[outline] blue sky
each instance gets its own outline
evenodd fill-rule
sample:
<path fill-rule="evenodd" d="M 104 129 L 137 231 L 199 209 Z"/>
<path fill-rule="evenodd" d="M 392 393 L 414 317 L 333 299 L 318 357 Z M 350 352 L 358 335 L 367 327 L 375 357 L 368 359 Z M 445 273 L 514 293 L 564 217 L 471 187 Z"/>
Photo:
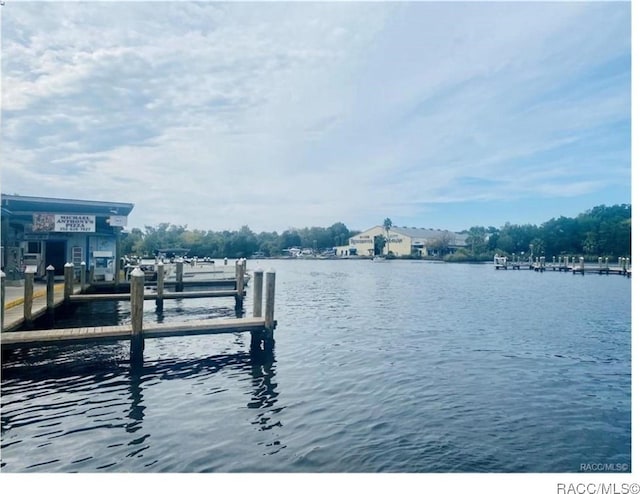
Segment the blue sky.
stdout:
<path fill-rule="evenodd" d="M 238 229 L 244 224 L 257 232 L 344 222 L 351 229 L 367 229 L 389 216 L 396 225 L 461 230 L 477 225 L 538 224 L 557 216 L 574 216 L 596 205 L 631 203 L 631 3 L 559 2 L 340 2 L 336 3 L 212 2 L 32 2 L 8 0 L 2 8 L 2 189 L 3 193 L 134 202 L 129 228 L 168 222 L 204 230 Z"/>

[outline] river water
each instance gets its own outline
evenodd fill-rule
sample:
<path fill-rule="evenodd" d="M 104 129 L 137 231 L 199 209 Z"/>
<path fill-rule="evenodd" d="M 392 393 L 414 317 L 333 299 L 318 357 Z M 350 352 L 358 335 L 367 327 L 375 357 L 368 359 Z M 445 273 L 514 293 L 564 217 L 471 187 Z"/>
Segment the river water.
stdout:
<path fill-rule="evenodd" d="M 491 266 L 402 261 L 249 260 L 248 267 L 276 270 L 276 341 L 274 353 L 251 358 L 248 334 L 201 336 L 147 340 L 144 367 L 130 369 L 128 343 L 18 351 L 4 358 L 2 370 L 2 472 L 578 472 L 584 463 L 631 465 L 631 282 L 625 277 L 525 271 L 497 271 Z M 167 321 L 234 316 L 233 299 L 166 300 L 163 314 L 156 314 L 153 300 L 145 302 L 145 321 Z M 69 320 L 58 320 L 61 327 L 128 323 L 128 302 L 102 302 L 81 306 Z M 244 309 L 251 314 L 252 284 Z"/>

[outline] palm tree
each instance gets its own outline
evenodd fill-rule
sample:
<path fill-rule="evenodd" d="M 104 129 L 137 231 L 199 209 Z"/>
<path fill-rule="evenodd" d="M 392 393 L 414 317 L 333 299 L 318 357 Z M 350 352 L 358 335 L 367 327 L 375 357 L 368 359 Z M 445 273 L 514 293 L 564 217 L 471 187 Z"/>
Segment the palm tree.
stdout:
<path fill-rule="evenodd" d="M 383 223 L 383 227 L 386 233 L 386 237 L 387 255 L 389 254 L 389 243 L 390 245 L 389 238 L 389 231 L 393 225 L 391 219 L 387 218 L 384 219 Z"/>

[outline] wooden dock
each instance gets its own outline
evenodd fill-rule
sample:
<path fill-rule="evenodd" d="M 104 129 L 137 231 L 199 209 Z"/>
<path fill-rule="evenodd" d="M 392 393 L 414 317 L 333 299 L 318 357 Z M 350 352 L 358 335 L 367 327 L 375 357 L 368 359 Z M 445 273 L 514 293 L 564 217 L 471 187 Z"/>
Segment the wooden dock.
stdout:
<path fill-rule="evenodd" d="M 127 325 L 58 329 L 52 329 L 25 331 L 15 331 L 2 334 L 1 343 L 3 349 L 19 348 L 69 344 L 108 343 L 131 340 L 133 332 L 133 325 Z M 155 323 L 146 325 L 142 331 L 144 339 L 176 336 L 195 335 L 205 335 L 254 331 L 264 331 L 266 322 L 264 317 L 250 317 L 252 318 L 202 320 L 169 325 Z"/>
<path fill-rule="evenodd" d="M 609 263 L 609 259 L 600 257 L 597 263 L 586 264 L 583 256 L 578 258 L 574 256 L 570 260 L 568 256 L 560 257 L 553 257 L 552 261 L 547 262 L 544 256 L 528 260 L 522 260 L 515 258 L 511 261 L 506 257 L 495 256 L 494 261 L 494 265 L 496 270 L 502 269 L 506 270 L 510 268 L 519 270 L 523 268 L 539 272 L 543 272 L 548 270 L 578 274 L 620 275 L 630 277 L 632 272 L 629 258 L 619 258 L 617 266 L 610 267 Z"/>
<path fill-rule="evenodd" d="M 38 289 L 33 292 L 31 311 L 31 316 L 25 314 L 25 296 L 14 298 L 5 302 L 2 319 L 2 325 L 1 332 L 6 332 L 13 331 L 20 328 L 26 324 L 33 322 L 46 315 L 48 310 L 46 289 Z M 54 284 L 53 304 L 52 306 L 54 310 L 60 307 L 64 302 L 64 286 L 62 283 Z M 81 289 L 80 287 L 74 287 L 74 294 L 79 294 Z"/>
<path fill-rule="evenodd" d="M 5 288 L 2 282 L 3 325 L 0 341 L 3 350 L 39 346 L 113 342 L 127 340 L 131 342 L 132 360 L 141 361 L 145 339 L 175 336 L 198 335 L 245 332 L 252 332 L 252 349 L 264 345 L 265 350 L 273 346 L 273 332 L 277 323 L 274 318 L 275 292 L 275 273 L 270 270 L 264 278 L 261 269 L 255 272 L 253 308 L 253 316 L 244 318 L 209 319 L 172 324 L 143 324 L 143 310 L 144 300 L 155 299 L 160 311 L 164 299 L 207 297 L 235 297 L 237 312 L 246 294 L 243 281 L 247 262 L 240 260 L 237 264 L 237 284 L 240 290 L 219 290 L 176 292 L 165 292 L 161 277 L 155 294 L 144 289 L 144 274 L 139 268 L 132 273 L 130 294 L 114 293 L 108 294 L 82 293 L 87 287 L 82 279 L 79 287 L 73 286 L 73 264 L 65 264 L 65 282 L 61 289 L 53 284 L 53 268 L 48 274 L 46 296 L 33 297 L 33 273 L 25 275 L 25 292 L 22 304 L 12 302 L 8 309 L 4 299 Z M 26 322 L 33 322 L 38 314 L 49 313 L 54 307 L 76 303 L 88 303 L 101 300 L 131 300 L 131 325 L 54 329 L 15 330 L 23 327 Z M 266 284 L 264 310 L 262 315 L 263 278 Z"/>

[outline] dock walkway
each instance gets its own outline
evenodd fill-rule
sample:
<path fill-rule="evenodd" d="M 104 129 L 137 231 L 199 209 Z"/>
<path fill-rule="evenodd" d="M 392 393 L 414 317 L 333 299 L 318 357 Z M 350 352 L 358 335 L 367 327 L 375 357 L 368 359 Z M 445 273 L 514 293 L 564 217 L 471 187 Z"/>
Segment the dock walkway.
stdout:
<path fill-rule="evenodd" d="M 128 341 L 132 339 L 133 328 L 131 324 L 126 325 L 76 328 L 7 332 L 2 335 L 1 344 L 3 349 L 85 343 L 108 343 L 120 341 Z M 170 326 L 156 323 L 146 325 L 142 330 L 144 339 L 174 336 L 217 334 L 256 331 L 265 330 L 265 317 L 252 317 L 250 318 L 210 320 L 203 320 L 174 324 Z"/>
<path fill-rule="evenodd" d="M 5 286 L 5 293 L 4 318 L 2 322 L 2 332 L 9 332 L 21 327 L 25 323 L 24 310 L 24 286 Z M 32 308 L 32 314 L 34 320 L 45 314 L 47 310 L 46 299 L 46 284 L 39 284 L 34 284 Z M 58 307 L 64 303 L 64 283 L 56 283 L 54 286 L 54 307 Z M 74 294 L 80 293 L 80 286 L 74 288 Z"/>

